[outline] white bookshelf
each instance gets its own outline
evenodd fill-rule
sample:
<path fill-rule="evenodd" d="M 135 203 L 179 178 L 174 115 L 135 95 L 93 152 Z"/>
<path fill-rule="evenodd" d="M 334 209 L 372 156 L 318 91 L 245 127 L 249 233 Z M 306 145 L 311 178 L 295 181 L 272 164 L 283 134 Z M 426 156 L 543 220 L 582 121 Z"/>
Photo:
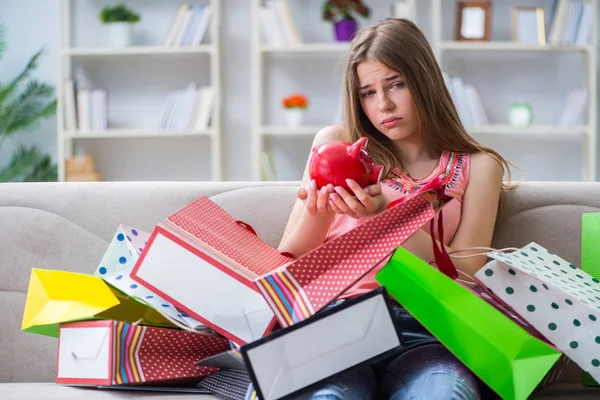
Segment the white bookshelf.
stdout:
<path fill-rule="evenodd" d="M 257 180 L 266 179 L 261 172 L 261 152 L 267 149 L 267 141 L 271 140 L 284 146 L 290 146 L 284 143 L 288 140 L 293 141 L 297 139 L 304 143 L 310 143 L 315 134 L 321 129 L 333 122 L 325 122 L 316 125 L 314 121 L 306 121 L 307 125 L 297 126 L 288 126 L 276 121 L 269 123 L 269 113 L 282 111 L 274 111 L 271 103 L 282 99 L 269 98 L 267 87 L 268 83 L 267 69 L 270 63 L 277 64 L 278 60 L 294 60 L 300 62 L 308 61 L 318 63 L 325 60 L 332 65 L 331 60 L 341 62 L 349 48 L 349 42 L 338 42 L 334 40 L 332 30 L 330 37 L 322 41 L 323 37 L 318 41 L 301 37 L 301 43 L 288 43 L 284 45 L 272 45 L 264 43 L 261 39 L 259 16 L 260 7 L 264 2 L 260 0 L 251 0 L 251 8 L 252 30 L 251 34 L 252 80 L 252 113 L 253 117 L 252 126 L 252 179 Z M 302 34 L 303 26 L 303 19 L 308 15 L 298 12 L 301 8 L 296 0 L 286 0 L 290 9 L 296 9 L 292 12 L 295 25 L 301 36 L 311 36 Z M 316 107 L 320 100 L 315 101 L 314 92 L 303 88 L 302 92 L 309 97 L 309 107 Z M 329 99 L 339 98 L 341 86 L 337 86 L 333 92 L 328 95 Z M 298 157 L 305 158 L 308 153 L 297 148 Z M 320 20 L 320 12 L 313 15 L 311 21 Z M 298 173 L 293 172 L 297 177 L 301 176 L 302 166 L 298 166 Z M 320 4 L 312 7 L 320 10 Z M 326 23 L 327 28 L 331 28 L 332 24 Z M 324 77 L 317 77 L 316 81 L 320 80 Z"/>
<path fill-rule="evenodd" d="M 524 3 L 518 1 L 494 2 L 492 6 L 492 41 L 454 41 L 454 34 L 456 27 L 456 2 L 443 0 L 431 0 L 430 24 L 432 28 L 429 40 L 442 69 L 446 72 L 450 69 L 457 71 L 469 70 L 464 65 L 480 63 L 491 55 L 496 55 L 500 61 L 498 66 L 493 71 L 490 63 L 484 64 L 491 81 L 495 79 L 500 83 L 512 77 L 503 70 L 508 63 L 514 63 L 510 71 L 519 71 L 519 63 L 539 64 L 538 72 L 550 84 L 563 81 L 566 77 L 559 74 L 552 74 L 552 68 L 548 68 L 554 57 L 565 57 L 569 60 L 581 57 L 581 68 L 569 72 L 582 78 L 582 86 L 588 89 L 587 105 L 583 125 L 571 126 L 552 125 L 535 123 L 527 128 L 515 128 L 505 123 L 492 123 L 482 126 L 466 126 L 470 133 L 484 139 L 492 135 L 518 148 L 523 138 L 532 139 L 541 143 L 551 141 L 558 137 L 571 138 L 580 142 L 580 179 L 584 181 L 596 181 L 597 157 L 597 27 L 597 0 L 584 0 L 592 6 L 592 26 L 589 44 L 582 45 L 564 44 L 559 45 L 546 43 L 545 45 L 515 43 L 501 33 L 494 31 L 494 25 L 499 21 L 493 16 L 499 14 L 509 18 L 511 7 L 518 6 L 541 7 L 544 11 L 546 33 L 550 30 L 549 18 L 552 8 L 553 0 L 531 0 Z M 554 99 L 561 96 L 559 91 L 545 99 L 548 104 L 538 104 L 538 108 L 548 108 Z M 508 89 L 501 84 L 496 83 L 495 88 L 505 96 Z M 534 151 L 530 157 L 543 157 L 543 154 Z M 484 104 L 490 99 L 482 98 Z M 525 97 L 533 95 L 525 93 Z M 511 154 L 503 154 L 509 158 Z"/>
<path fill-rule="evenodd" d="M 578 154 L 569 158 L 570 171 L 563 174 L 571 179 L 595 180 L 597 165 L 596 152 L 597 130 L 596 112 L 597 104 L 597 35 L 596 18 L 592 22 L 591 41 L 584 45 L 523 44 L 512 41 L 510 11 L 513 6 L 543 7 L 545 14 L 546 31 L 549 31 L 549 19 L 553 0 L 511 0 L 492 3 L 492 40 L 487 42 L 463 42 L 454 40 L 457 0 L 429 0 L 425 2 L 412 2 L 417 9 L 416 21 L 428 39 L 444 72 L 465 73 L 464 77 L 477 87 L 483 87 L 482 101 L 490 113 L 489 124 L 481 125 L 465 124 L 469 132 L 484 143 L 489 142 L 511 161 L 519 159 L 516 163 L 529 177 L 533 169 L 537 176 L 550 176 L 543 163 L 561 151 L 563 141 L 576 148 Z M 279 99 L 268 98 L 265 86 L 268 77 L 267 67 L 281 60 L 320 60 L 325 57 L 336 57 L 341 61 L 349 49 L 349 43 L 313 42 L 275 46 L 262 43 L 258 23 L 258 13 L 262 0 L 252 0 L 252 92 L 253 136 L 252 157 L 253 179 L 261 179 L 260 151 L 269 148 L 276 150 L 287 147 L 283 157 L 291 156 L 289 148 L 310 142 L 318 130 L 329 123 L 319 125 L 309 122 L 305 126 L 293 127 L 285 126 L 269 113 L 277 112 L 273 103 Z M 555 67 L 556 59 L 566 65 L 566 74 L 572 74 L 570 83 L 581 77 L 581 84 L 588 89 L 587 109 L 583 121 L 575 125 L 557 125 L 548 116 L 554 112 L 565 89 L 565 68 Z M 512 102 L 529 101 L 537 107 L 532 125 L 524 128 L 514 127 L 509 124 L 507 102 L 514 97 Z M 362 22 L 361 27 L 390 15 L 389 2 L 373 0 L 369 5 L 374 15 L 370 22 Z M 302 157 L 284 162 L 286 167 L 294 169 L 289 175 L 299 177 L 304 164 L 299 162 Z M 295 22 L 297 28 L 314 23 L 315 14 L 311 16 L 295 13 Z M 315 75 L 314 71 L 301 70 L 294 77 L 290 71 L 285 78 L 297 79 Z M 521 89 L 519 81 L 533 77 L 534 83 Z M 593 15 L 597 13 L 597 0 L 588 0 L 593 6 Z M 545 150 L 527 150 L 538 144 Z M 538 87 L 544 87 L 543 91 L 535 93 Z M 477 67 L 476 76 L 469 74 Z M 305 92 L 310 97 L 315 92 Z M 328 96 L 339 96 L 338 92 Z M 292 6 L 295 0 L 288 0 Z M 533 87 L 534 93 L 528 92 Z"/>
<path fill-rule="evenodd" d="M 58 14 L 59 40 L 59 72 L 57 89 L 58 103 L 57 117 L 59 181 L 65 181 L 65 161 L 74 155 L 76 147 L 85 149 L 86 143 L 129 139 L 127 146 L 140 141 L 163 139 L 155 154 L 131 152 L 131 157 L 155 158 L 159 160 L 170 151 L 168 147 L 169 139 L 187 142 L 178 146 L 187 148 L 196 147 L 200 150 L 208 146 L 209 160 L 202 160 L 204 172 L 210 170 L 209 179 L 217 181 L 223 179 L 221 111 L 222 103 L 220 26 L 221 16 L 221 0 L 182 0 L 175 2 L 170 1 L 146 3 L 138 0 L 127 1 L 126 3 L 140 13 L 143 21 L 149 6 L 157 14 L 156 7 L 161 7 L 158 13 L 175 14 L 181 3 L 211 5 L 212 15 L 207 34 L 210 38 L 208 44 L 163 46 L 164 37 L 157 34 L 154 43 L 147 43 L 125 47 L 116 47 L 88 44 L 76 37 L 77 31 L 75 25 L 83 10 L 87 20 L 99 26 L 98 15 L 103 6 L 114 2 L 87 0 L 59 0 Z M 157 62 L 167 66 L 181 65 L 198 59 L 198 57 L 207 57 L 208 69 L 200 71 L 207 86 L 214 90 L 214 105 L 210 114 L 210 124 L 207 129 L 198 130 L 182 129 L 161 129 L 157 127 L 119 126 L 119 123 L 111 125 L 110 106 L 108 108 L 108 125 L 106 129 L 85 131 L 67 130 L 65 120 L 65 96 L 64 81 L 75 78 L 74 64 L 78 63 L 92 70 L 90 74 L 97 73 L 105 75 L 110 73 L 94 66 L 101 63 L 105 66 L 115 62 L 121 62 L 119 68 L 127 68 L 130 60 L 137 67 L 151 66 Z M 143 70 L 139 70 L 139 77 L 146 79 L 149 85 L 166 78 L 170 78 L 168 66 L 158 72 L 145 75 Z M 179 179 L 176 172 L 163 171 L 162 175 L 174 180 Z M 170 29 L 173 19 L 163 19 L 164 23 L 160 30 Z M 96 155 L 97 163 L 102 159 L 107 160 L 112 156 L 108 153 Z M 153 98 L 153 102 L 163 104 L 167 93 L 162 93 L 161 97 Z M 107 101 L 122 101 L 109 92 Z M 120 70 L 111 71 L 117 78 Z M 76 6 L 80 7 L 79 14 L 74 11 Z M 168 90 L 185 89 L 179 86 Z M 129 70 L 128 74 L 137 74 L 138 72 Z M 147 93 L 138 93 L 142 99 Z M 195 79 L 190 75 L 189 82 Z M 167 169 L 169 163 L 163 163 Z M 154 29 L 146 25 L 146 29 Z"/>

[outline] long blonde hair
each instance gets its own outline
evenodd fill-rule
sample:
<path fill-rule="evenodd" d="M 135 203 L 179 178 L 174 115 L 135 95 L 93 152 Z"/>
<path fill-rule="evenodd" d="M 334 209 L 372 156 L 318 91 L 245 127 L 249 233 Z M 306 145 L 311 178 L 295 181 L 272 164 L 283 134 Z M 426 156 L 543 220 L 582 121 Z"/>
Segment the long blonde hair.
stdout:
<path fill-rule="evenodd" d="M 421 129 L 428 148 L 439 154 L 443 151 L 472 153 L 485 152 L 494 157 L 501 165 L 510 182 L 510 164 L 497 152 L 481 144 L 468 134 L 462 123 L 447 87 L 441 70 L 426 38 L 417 26 L 409 20 L 403 19 L 387 18 L 360 31 L 352 41 L 346 64 L 343 95 L 344 101 L 344 120 L 346 140 L 354 142 L 363 136 L 369 137 L 369 153 L 374 160 L 384 166 L 384 177 L 396 166 L 402 166 L 402 161 L 395 155 L 391 141 L 376 128 L 371 123 L 362 109 L 359 93 L 358 65 L 367 60 L 377 61 L 402 74 L 412 95 Z M 511 188 L 504 182 L 504 189 Z"/>

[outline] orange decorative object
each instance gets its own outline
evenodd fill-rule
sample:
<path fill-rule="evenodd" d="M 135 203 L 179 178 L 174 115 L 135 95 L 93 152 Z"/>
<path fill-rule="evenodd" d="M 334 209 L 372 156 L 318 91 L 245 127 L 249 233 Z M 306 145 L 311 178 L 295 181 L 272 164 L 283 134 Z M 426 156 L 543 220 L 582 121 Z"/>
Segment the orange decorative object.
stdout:
<path fill-rule="evenodd" d="M 308 104 L 308 100 L 307 97 L 301 94 L 293 94 L 283 99 L 282 103 L 285 108 L 303 108 L 301 109 L 307 108 Z"/>

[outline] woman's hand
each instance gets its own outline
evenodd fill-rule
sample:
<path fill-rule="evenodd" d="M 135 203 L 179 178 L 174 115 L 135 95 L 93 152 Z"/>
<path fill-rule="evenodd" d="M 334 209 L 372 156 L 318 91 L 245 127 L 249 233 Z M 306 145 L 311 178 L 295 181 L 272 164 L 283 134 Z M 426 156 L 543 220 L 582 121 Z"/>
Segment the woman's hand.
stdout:
<path fill-rule="evenodd" d="M 307 212 L 311 215 L 319 215 L 328 214 L 333 212 L 328 203 L 330 194 L 333 193 L 334 187 L 330 184 L 318 190 L 316 183 L 313 179 L 310 184 L 298 189 L 297 196 L 300 200 L 304 201 Z"/>
<path fill-rule="evenodd" d="M 377 214 L 385 209 L 389 203 L 389 199 L 382 192 L 381 184 L 377 183 L 361 188 L 354 180 L 348 179 L 347 184 L 353 193 L 350 193 L 339 185 L 334 188 L 335 193 L 329 195 L 330 199 L 329 204 L 330 208 L 335 212 L 339 214 L 345 214 L 355 218 L 361 218 Z"/>

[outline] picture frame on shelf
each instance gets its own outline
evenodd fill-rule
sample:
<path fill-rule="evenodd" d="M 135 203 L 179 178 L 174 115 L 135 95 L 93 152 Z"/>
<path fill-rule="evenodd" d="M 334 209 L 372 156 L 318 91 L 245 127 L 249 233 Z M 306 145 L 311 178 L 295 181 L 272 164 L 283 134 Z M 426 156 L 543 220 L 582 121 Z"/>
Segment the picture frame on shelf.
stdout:
<path fill-rule="evenodd" d="M 511 15 L 512 37 L 514 42 L 525 44 L 538 44 L 542 46 L 546 45 L 546 37 L 544 17 L 544 10 L 540 7 L 513 7 L 512 10 Z"/>
<path fill-rule="evenodd" d="M 487 1 L 461 1 L 457 3 L 457 13 L 456 36 L 456 41 L 491 41 L 491 21 L 492 3 Z"/>
<path fill-rule="evenodd" d="M 391 3 L 391 18 L 402 18 L 407 19 L 415 23 L 417 22 L 416 15 L 416 2 L 413 0 L 398 0 Z"/>

